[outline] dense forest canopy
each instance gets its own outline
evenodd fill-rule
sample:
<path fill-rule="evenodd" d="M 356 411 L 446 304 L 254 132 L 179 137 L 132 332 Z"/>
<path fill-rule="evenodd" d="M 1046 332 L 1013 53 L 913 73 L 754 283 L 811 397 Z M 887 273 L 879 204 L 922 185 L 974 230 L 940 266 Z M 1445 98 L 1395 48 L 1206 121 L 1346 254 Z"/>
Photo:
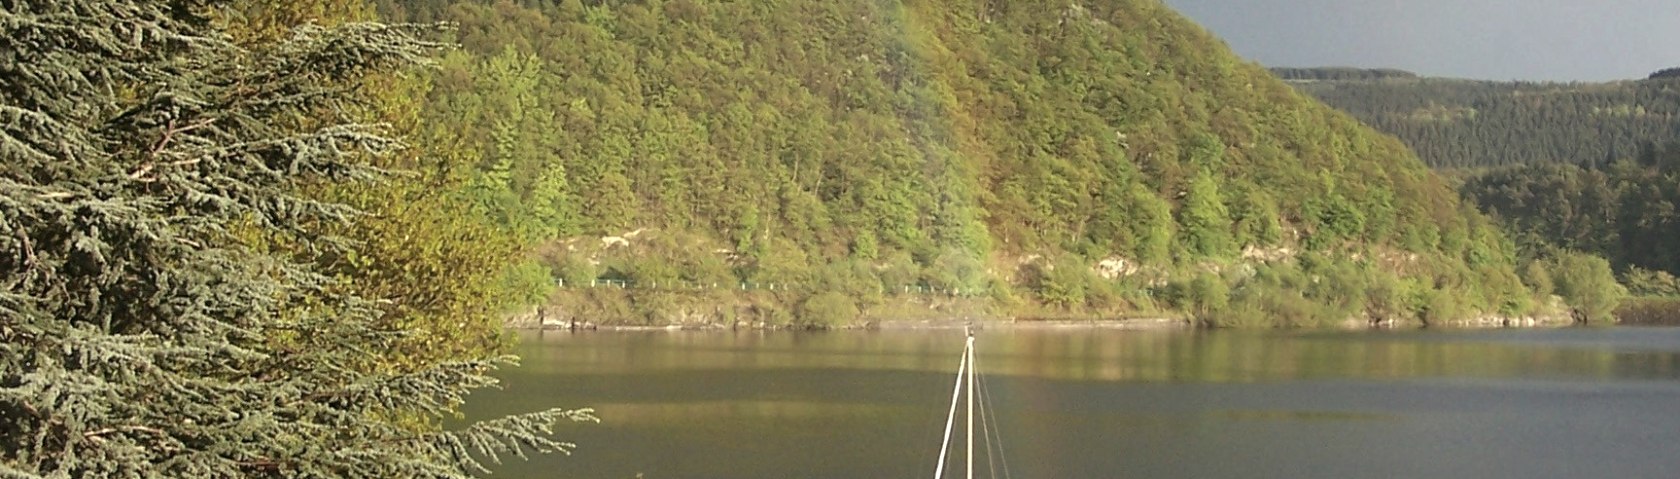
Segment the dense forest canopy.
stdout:
<path fill-rule="evenodd" d="M 1666 79 L 1661 71 L 1650 80 L 1601 83 L 1561 83 L 1501 82 L 1429 78 L 1372 80 L 1354 79 L 1293 83 L 1298 88 L 1380 130 L 1399 137 L 1433 168 L 1479 168 L 1548 163 L 1606 166 L 1616 160 L 1630 159 L 1680 135 L 1680 84 Z"/>
<path fill-rule="evenodd" d="M 1557 83 L 1495 82 L 1423 78 L 1373 81 L 1355 78 L 1299 83 L 1295 86 L 1404 140 L 1434 167 L 1455 169 L 1463 179 L 1461 194 L 1501 221 L 1526 256 L 1546 256 L 1568 250 L 1604 256 L 1638 294 L 1680 295 L 1672 275 L 1680 272 L 1674 238 L 1680 238 L 1680 223 L 1675 220 L 1676 165 L 1680 165 L 1680 85 L 1671 80 L 1680 69 L 1664 69 L 1641 81 L 1561 84 Z"/>
<path fill-rule="evenodd" d="M 1303 68 L 1274 67 L 1269 69 L 1273 74 L 1286 81 L 1362 81 L 1392 79 L 1417 79 L 1418 75 L 1409 71 L 1394 69 L 1378 69 L 1343 67 L 1325 67 Z"/>
<path fill-rule="evenodd" d="M 548 262 L 553 275 L 582 281 L 609 278 L 652 284 L 794 283 L 835 286 L 866 307 L 879 292 L 911 287 L 976 292 L 1007 302 L 1021 299 L 1082 306 L 1094 301 L 1136 306 L 1148 299 L 1092 300 L 1094 285 L 1055 285 L 1086 278 L 1044 273 L 1064 262 L 1086 272 L 1105 259 L 1126 275 L 1298 255 L 1304 251 L 1340 258 L 1412 258 L 1413 288 L 1466 297 L 1471 309 L 1494 310 L 1521 287 L 1465 294 L 1452 286 L 1490 275 L 1512 278 L 1509 245 L 1400 143 L 1294 91 L 1257 65 L 1240 61 L 1218 40 L 1155 0 L 1031 3 L 987 1 L 772 2 L 642 1 L 638 2 L 383 0 L 379 11 L 396 20 L 454 22 L 462 49 L 445 56 L 424 110 L 424 123 L 452 133 L 471 156 L 475 210 L 526 237 L 554 244 Z M 645 232 L 654 238 L 640 254 L 618 255 L 580 237 L 634 240 Z"/>
<path fill-rule="evenodd" d="M 1673 275 L 1680 274 L 1680 186 L 1680 142 L 1672 142 L 1661 148 L 1645 151 L 1635 160 L 1624 160 L 1602 167 L 1559 164 L 1535 165 L 1494 170 L 1470 177 L 1461 188 L 1466 197 L 1506 223 L 1509 231 L 1526 250 L 1564 249 L 1589 252 L 1606 257 L 1638 293 L 1660 295 L 1680 295 Z"/>

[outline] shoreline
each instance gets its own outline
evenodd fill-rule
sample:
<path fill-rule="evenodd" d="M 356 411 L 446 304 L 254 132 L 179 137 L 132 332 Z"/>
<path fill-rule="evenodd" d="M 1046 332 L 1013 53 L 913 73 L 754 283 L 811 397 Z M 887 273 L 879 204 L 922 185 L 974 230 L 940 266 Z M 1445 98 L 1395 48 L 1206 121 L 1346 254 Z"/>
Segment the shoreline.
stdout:
<path fill-rule="evenodd" d="M 1052 320 L 1018 319 L 949 320 L 943 319 L 870 321 L 858 324 L 815 329 L 759 324 L 741 324 L 729 325 L 708 323 L 661 325 L 602 325 L 584 322 L 575 325 L 564 323 L 551 323 L 539 325 L 509 325 L 504 328 L 509 331 L 579 331 L 622 332 L 677 331 L 905 331 L 928 330 L 958 330 L 972 326 L 978 330 L 993 329 L 1111 329 L 1146 331 L 1171 330 L 1190 330 L 1197 329 L 1189 320 L 1166 318 L 1138 318 L 1132 319 Z"/>
<path fill-rule="evenodd" d="M 911 331 L 958 330 L 972 326 L 979 330 L 993 329 L 1012 330 L 1114 330 L 1137 331 L 1188 331 L 1221 329 L 1197 326 L 1190 320 L 1180 318 L 1152 317 L 1117 319 L 983 319 L 979 320 L 923 319 L 885 320 L 825 328 L 803 328 L 777 325 L 737 323 L 732 325 L 705 323 L 662 325 L 602 325 L 585 322 L 575 324 L 561 323 L 506 325 L 505 330 L 519 332 L 539 331 L 645 332 L 667 331 L 672 332 L 774 331 L 785 332 L 810 331 Z M 1571 321 L 1529 317 L 1499 319 L 1485 318 L 1452 322 L 1438 325 L 1406 325 L 1350 323 L 1341 326 L 1321 329 L 1348 331 L 1360 330 L 1435 329 L 1458 330 L 1513 329 L 1551 329 L 1577 326 Z"/>

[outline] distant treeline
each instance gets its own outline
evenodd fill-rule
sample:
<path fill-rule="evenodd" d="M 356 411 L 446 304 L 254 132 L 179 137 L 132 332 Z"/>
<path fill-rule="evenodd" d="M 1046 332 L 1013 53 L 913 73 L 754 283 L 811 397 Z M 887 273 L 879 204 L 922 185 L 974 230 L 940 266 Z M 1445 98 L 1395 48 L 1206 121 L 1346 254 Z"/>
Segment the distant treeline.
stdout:
<path fill-rule="evenodd" d="M 1407 71 L 1395 69 L 1373 69 L 1346 67 L 1286 68 L 1269 68 L 1273 74 L 1287 81 L 1361 81 L 1391 79 L 1411 79 L 1418 78 L 1417 74 Z"/>
<path fill-rule="evenodd" d="M 1644 151 L 1634 160 L 1625 160 L 1603 167 L 1554 164 L 1536 165 L 1490 171 L 1467 180 L 1461 189 L 1464 197 L 1505 222 L 1508 232 L 1526 250 L 1566 249 L 1593 253 L 1609 259 L 1616 270 L 1622 272 L 1623 281 L 1635 294 L 1663 296 L 1680 295 L 1680 286 L 1672 275 L 1680 271 L 1680 187 L 1680 141 Z"/>
<path fill-rule="evenodd" d="M 1648 78 L 1654 80 L 1659 79 L 1680 78 L 1680 67 L 1674 67 L 1660 70 L 1651 74 Z"/>
<path fill-rule="evenodd" d="M 1541 163 L 1558 163 L 1603 166 L 1616 160 L 1632 158 L 1651 145 L 1680 136 L 1680 85 L 1667 81 L 1629 81 L 1605 83 L 1560 83 L 1498 82 L 1425 78 L 1410 80 L 1384 81 L 1354 80 L 1292 83 L 1298 88 L 1409 144 L 1429 165 L 1439 168 L 1479 168 Z M 1672 76 L 1678 72 L 1666 70 L 1652 77 Z"/>

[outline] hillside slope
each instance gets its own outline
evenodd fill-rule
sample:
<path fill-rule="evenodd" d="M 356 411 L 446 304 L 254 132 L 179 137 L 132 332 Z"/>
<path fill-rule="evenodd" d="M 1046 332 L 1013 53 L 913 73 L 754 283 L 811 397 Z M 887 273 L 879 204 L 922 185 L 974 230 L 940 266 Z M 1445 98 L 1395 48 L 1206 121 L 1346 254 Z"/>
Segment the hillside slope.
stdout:
<path fill-rule="evenodd" d="M 457 22 L 462 49 L 444 60 L 426 111 L 433 133 L 474 147 L 481 212 L 552 245 L 546 256 L 555 273 L 575 285 L 605 278 L 641 285 L 795 284 L 805 295 L 776 296 L 797 313 L 878 305 L 911 288 L 979 294 L 998 310 L 1044 307 L 1056 311 L 1130 311 L 1166 308 L 1214 319 L 1237 303 L 1295 325 L 1356 317 L 1428 319 L 1526 308 L 1526 291 L 1514 278 L 1510 245 L 1400 143 L 1293 90 L 1260 67 L 1238 60 L 1220 41 L 1155 0 L 1060 2 L 936 1 L 626 2 L 386 1 L 384 14 L 405 20 Z M 1287 291 L 1315 306 L 1287 305 L 1263 291 Z"/>

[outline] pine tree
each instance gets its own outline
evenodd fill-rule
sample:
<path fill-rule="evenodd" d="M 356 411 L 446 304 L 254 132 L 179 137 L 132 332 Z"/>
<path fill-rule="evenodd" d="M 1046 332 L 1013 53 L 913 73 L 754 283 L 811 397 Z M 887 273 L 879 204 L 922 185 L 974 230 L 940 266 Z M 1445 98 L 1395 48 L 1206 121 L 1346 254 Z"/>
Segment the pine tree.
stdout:
<path fill-rule="evenodd" d="M 430 77 L 414 71 L 376 72 L 363 78 L 343 78 L 342 85 L 351 89 L 362 112 L 353 116 L 356 121 L 391 125 L 391 134 L 407 139 L 408 147 L 396 154 L 372 159 L 378 168 L 400 168 L 412 174 L 389 176 L 378 182 L 344 182 L 305 188 L 304 196 L 318 201 L 348 204 L 364 213 L 349 222 L 323 224 L 325 234 L 345 237 L 350 251 L 312 251 L 309 245 L 292 245 L 254 230 L 245 236 L 261 247 L 287 252 L 295 261 L 312 262 L 357 296 L 381 298 L 382 324 L 396 325 L 407 332 L 402 345 L 386 349 L 378 367 L 405 368 L 484 356 L 504 349 L 508 342 L 503 330 L 505 308 L 518 296 L 503 283 L 504 271 L 523 256 L 516 237 L 480 215 L 462 215 L 474 205 L 465 193 L 470 178 L 467 166 L 480 164 L 457 138 L 478 136 L 425 119 L 427 94 L 435 89 Z M 372 6 L 361 0 L 233 0 L 225 11 L 235 14 L 220 20 L 237 45 L 263 45 L 288 35 L 292 26 L 311 23 L 329 27 L 372 19 Z M 433 113 L 458 121 L 472 122 L 447 110 Z M 314 119 L 300 118 L 300 132 Z"/>
<path fill-rule="evenodd" d="M 344 295 L 311 267 L 236 240 L 233 233 L 256 227 L 330 253 L 345 246 L 316 227 L 354 217 L 356 210 L 297 196 L 304 184 L 372 179 L 380 174 L 364 162 L 401 146 L 375 127 L 347 122 L 340 80 L 422 62 L 434 46 L 416 40 L 416 28 L 366 24 L 296 28 L 284 42 L 241 48 L 229 43 L 208 16 L 221 4 L 194 0 L 25 0 L 0 4 L 0 44 L 6 60 L 0 80 L 0 292 L 0 477 L 464 477 L 483 470 L 476 458 L 571 449 L 546 435 L 556 420 L 593 420 L 588 410 L 553 410 L 477 423 L 453 432 L 427 431 L 388 418 L 440 418 L 471 390 L 495 384 L 484 372 L 507 359 L 454 362 L 413 372 L 377 374 L 369 365 L 403 333 L 378 327 L 375 299 Z M 301 131 L 286 126 L 303 114 L 321 121 Z"/>
<path fill-rule="evenodd" d="M 577 209 L 577 200 L 567 178 L 567 173 L 563 163 L 557 161 L 547 166 L 535 184 L 531 200 L 531 212 L 542 231 L 543 237 L 565 237 L 579 233 L 579 213 Z"/>

